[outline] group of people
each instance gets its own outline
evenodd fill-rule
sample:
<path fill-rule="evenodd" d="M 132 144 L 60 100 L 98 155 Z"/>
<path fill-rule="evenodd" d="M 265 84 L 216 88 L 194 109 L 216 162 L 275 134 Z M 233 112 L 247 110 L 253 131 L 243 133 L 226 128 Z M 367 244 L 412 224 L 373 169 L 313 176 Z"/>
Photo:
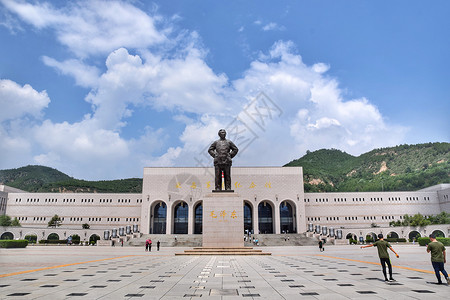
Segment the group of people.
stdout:
<path fill-rule="evenodd" d="M 442 284 L 440 272 L 444 275 L 446 281 L 450 286 L 450 279 L 447 272 L 444 268 L 444 264 L 446 263 L 446 249 L 444 245 L 440 242 L 436 240 L 436 236 L 432 233 L 429 237 L 431 242 L 427 245 L 427 252 L 431 254 L 431 260 L 434 271 L 438 281 L 438 284 Z M 377 247 L 378 253 L 380 260 L 383 274 L 385 278 L 385 282 L 390 282 L 395 281 L 392 275 L 392 267 L 387 249 L 391 250 L 395 254 L 398 259 L 400 257 L 397 253 L 388 242 L 384 240 L 382 233 L 378 235 L 379 240 L 369 245 L 361 246 L 361 248 L 373 247 Z M 389 272 L 389 278 L 387 277 L 386 266 L 387 265 Z"/>
<path fill-rule="evenodd" d="M 151 239 L 147 239 L 145 243 L 145 251 L 149 251 L 151 252 L 152 245 L 152 241 Z M 160 247 L 160 241 L 158 240 L 156 244 L 157 246 L 157 251 L 159 251 Z"/>

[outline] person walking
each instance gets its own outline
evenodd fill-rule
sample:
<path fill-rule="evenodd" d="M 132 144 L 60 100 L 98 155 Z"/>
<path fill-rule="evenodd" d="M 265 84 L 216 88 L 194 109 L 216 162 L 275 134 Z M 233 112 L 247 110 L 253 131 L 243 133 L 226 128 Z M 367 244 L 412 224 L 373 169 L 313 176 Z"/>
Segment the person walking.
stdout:
<path fill-rule="evenodd" d="M 387 249 L 389 248 L 392 252 L 394 252 L 397 258 L 399 258 L 399 256 L 388 242 L 384 240 L 383 235 L 384 234 L 378 234 L 378 236 L 379 240 L 378 240 L 372 244 L 364 246 L 361 246 L 361 249 L 369 247 L 377 247 L 378 252 L 378 256 L 379 256 L 382 268 L 382 271 L 385 278 L 385 282 L 394 281 L 392 274 L 392 267 Z M 389 280 L 386 273 L 386 263 L 389 269 Z"/>
<path fill-rule="evenodd" d="M 427 245 L 427 252 L 431 254 L 431 260 L 434 271 L 436 276 L 438 280 L 438 284 L 442 284 L 440 272 L 443 274 L 448 284 L 450 285 L 450 279 L 447 272 L 444 268 L 444 264 L 446 263 L 446 254 L 445 250 L 446 250 L 445 246 L 440 242 L 436 240 L 436 236 L 434 234 L 430 234 L 429 237 L 431 242 Z"/>
<path fill-rule="evenodd" d="M 145 251 L 148 251 L 149 246 L 149 242 L 148 238 L 145 242 Z"/>
<path fill-rule="evenodd" d="M 159 251 L 160 247 L 160 242 L 158 239 L 157 244 L 157 251 Z"/>
<path fill-rule="evenodd" d="M 323 244 L 323 242 L 320 238 L 318 245 L 319 243 L 319 251 L 322 252 L 324 251 Z"/>
<path fill-rule="evenodd" d="M 149 241 L 149 247 L 148 247 L 150 252 L 151 252 L 152 244 L 152 243 L 151 239 L 147 240 Z"/>

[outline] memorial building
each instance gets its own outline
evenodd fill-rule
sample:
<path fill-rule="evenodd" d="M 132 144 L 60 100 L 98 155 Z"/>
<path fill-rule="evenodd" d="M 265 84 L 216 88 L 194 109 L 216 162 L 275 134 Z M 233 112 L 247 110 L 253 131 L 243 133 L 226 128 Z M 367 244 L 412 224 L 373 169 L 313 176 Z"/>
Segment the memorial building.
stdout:
<path fill-rule="evenodd" d="M 358 236 L 377 230 L 373 224 L 381 228 L 389 228 L 389 222 L 402 219 L 405 214 L 412 215 L 419 213 L 425 216 L 438 214 L 442 212 L 450 212 L 450 184 L 443 184 L 417 191 L 397 192 L 319 193 L 304 193 L 302 167 L 233 167 L 231 187 L 234 192 L 214 193 L 214 168 L 144 168 L 142 194 L 84 193 L 30 193 L 0 185 L 0 213 L 8 215 L 13 218 L 17 217 L 23 227 L 2 228 L 2 235 L 8 233 L 15 238 L 23 237 L 27 234 L 35 234 L 44 240 L 51 231 L 63 231 L 66 235 L 81 229 L 83 224 L 89 224 L 90 230 L 84 233 L 87 237 L 94 232 L 103 237 L 103 232 L 123 228 L 133 228 L 143 234 L 162 234 L 175 236 L 211 234 L 217 236 L 217 232 L 224 224 L 233 226 L 241 238 L 245 232 L 252 232 L 256 234 L 286 234 L 303 233 L 311 229 L 311 225 L 328 228 L 343 229 L 344 239 L 348 232 Z M 48 222 L 56 213 L 62 220 L 62 227 L 55 229 L 48 228 Z M 218 198 L 231 195 L 238 207 L 229 207 Z M 445 224 L 437 228 L 446 237 L 450 236 L 450 226 Z M 392 228 L 398 235 L 407 237 L 413 228 L 401 233 Z M 208 229 L 214 230 L 208 233 Z"/>

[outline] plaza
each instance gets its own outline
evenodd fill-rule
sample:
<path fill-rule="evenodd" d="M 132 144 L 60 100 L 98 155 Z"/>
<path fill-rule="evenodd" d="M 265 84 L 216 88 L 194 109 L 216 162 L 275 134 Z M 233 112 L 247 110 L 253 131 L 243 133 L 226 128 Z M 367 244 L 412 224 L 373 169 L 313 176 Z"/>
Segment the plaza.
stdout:
<path fill-rule="evenodd" d="M 145 252 L 143 247 L 32 246 L 22 249 L 0 249 L 0 299 L 195 299 L 199 298 L 218 299 L 412 299 L 445 299 L 450 295 L 450 286 L 433 284 L 436 280 L 426 248 L 418 245 L 391 245 L 401 255 L 397 260 L 391 252 L 395 282 L 386 284 L 383 279 L 376 248 L 362 249 L 357 245 L 325 245 L 324 253 L 319 251 L 317 246 L 285 247 L 256 247 L 273 254 L 269 256 L 173 256 L 187 248 L 173 247 L 162 247 L 160 251 Z"/>

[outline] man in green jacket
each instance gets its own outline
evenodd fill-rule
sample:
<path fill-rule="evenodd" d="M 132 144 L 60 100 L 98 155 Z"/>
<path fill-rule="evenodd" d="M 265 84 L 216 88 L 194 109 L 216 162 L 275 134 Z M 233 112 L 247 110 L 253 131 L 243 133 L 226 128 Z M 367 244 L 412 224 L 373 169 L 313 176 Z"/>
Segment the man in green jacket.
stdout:
<path fill-rule="evenodd" d="M 445 246 L 440 242 L 436 240 L 436 236 L 434 234 L 430 234 L 429 238 L 431 242 L 427 245 L 427 252 L 430 253 L 431 251 L 431 260 L 436 276 L 438 280 L 438 284 L 442 284 L 441 277 L 439 272 L 442 272 L 448 284 L 450 284 L 450 279 L 445 269 L 444 268 L 444 263 L 446 263 L 446 254 L 445 250 L 446 250 Z"/>
<path fill-rule="evenodd" d="M 392 272 L 392 267 L 387 249 L 389 248 L 392 252 L 394 252 L 397 258 L 399 258 L 399 256 L 388 242 L 384 240 L 383 235 L 384 234 L 378 234 L 378 236 L 379 240 L 378 240 L 372 244 L 364 246 L 361 246 L 361 248 L 373 247 L 377 247 L 378 253 L 380 260 L 384 277 L 385 277 L 385 282 L 392 281 L 396 281 L 393 279 Z M 386 273 L 386 263 L 389 269 L 389 276 L 390 274 L 389 280 Z"/>

